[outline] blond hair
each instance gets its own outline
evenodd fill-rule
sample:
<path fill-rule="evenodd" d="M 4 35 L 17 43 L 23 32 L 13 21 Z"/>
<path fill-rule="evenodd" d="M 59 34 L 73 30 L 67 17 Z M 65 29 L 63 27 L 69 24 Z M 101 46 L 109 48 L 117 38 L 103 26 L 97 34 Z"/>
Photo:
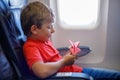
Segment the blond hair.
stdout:
<path fill-rule="evenodd" d="M 36 25 L 38 28 L 42 28 L 40 27 L 42 26 L 44 22 L 51 21 L 53 21 L 53 17 L 54 17 L 52 10 L 44 4 L 40 2 L 34 2 L 30 3 L 22 10 L 21 15 L 21 23 L 23 31 L 26 36 L 29 36 L 30 34 L 30 29 L 32 25 Z"/>

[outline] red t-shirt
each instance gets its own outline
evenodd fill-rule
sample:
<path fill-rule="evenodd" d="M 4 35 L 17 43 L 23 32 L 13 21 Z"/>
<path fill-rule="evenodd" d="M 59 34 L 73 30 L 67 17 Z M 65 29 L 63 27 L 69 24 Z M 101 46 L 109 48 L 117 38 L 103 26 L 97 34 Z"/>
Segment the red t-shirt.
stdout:
<path fill-rule="evenodd" d="M 55 62 L 60 60 L 61 58 L 62 60 L 62 57 L 56 49 L 55 49 L 50 41 L 46 42 L 42 42 L 35 40 L 34 40 L 30 38 L 28 38 L 28 39 L 24 45 L 23 48 L 25 57 L 27 61 L 29 67 L 31 70 L 32 65 L 36 62 L 45 62 L 43 63 L 50 62 Z M 82 68 L 78 66 L 74 65 L 70 65 L 72 66 L 66 66 L 60 69 L 59 72 L 82 72 Z"/>

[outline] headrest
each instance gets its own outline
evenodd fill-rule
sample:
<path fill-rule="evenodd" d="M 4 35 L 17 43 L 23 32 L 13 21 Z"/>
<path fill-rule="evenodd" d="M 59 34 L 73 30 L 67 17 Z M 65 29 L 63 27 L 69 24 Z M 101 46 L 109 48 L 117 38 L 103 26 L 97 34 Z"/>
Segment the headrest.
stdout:
<path fill-rule="evenodd" d="M 0 12 L 4 13 L 5 14 L 6 14 L 9 8 L 9 4 L 8 0 L 0 0 Z"/>
<path fill-rule="evenodd" d="M 10 0 L 10 8 L 20 8 L 24 7 L 27 3 L 29 1 L 25 0 Z"/>

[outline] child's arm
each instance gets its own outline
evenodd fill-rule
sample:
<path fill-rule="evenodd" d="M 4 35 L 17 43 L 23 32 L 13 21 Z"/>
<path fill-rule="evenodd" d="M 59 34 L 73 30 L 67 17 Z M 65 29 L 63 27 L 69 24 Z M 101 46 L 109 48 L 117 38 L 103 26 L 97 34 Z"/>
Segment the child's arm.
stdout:
<path fill-rule="evenodd" d="M 55 73 L 61 68 L 67 65 L 72 65 L 74 62 L 76 58 L 76 56 L 72 55 L 71 54 L 70 52 L 64 56 L 63 59 L 60 60 L 56 62 L 51 62 L 47 63 L 39 62 L 34 63 L 32 67 L 32 71 L 36 74 L 35 75 L 41 78 L 46 78 L 54 74 Z"/>

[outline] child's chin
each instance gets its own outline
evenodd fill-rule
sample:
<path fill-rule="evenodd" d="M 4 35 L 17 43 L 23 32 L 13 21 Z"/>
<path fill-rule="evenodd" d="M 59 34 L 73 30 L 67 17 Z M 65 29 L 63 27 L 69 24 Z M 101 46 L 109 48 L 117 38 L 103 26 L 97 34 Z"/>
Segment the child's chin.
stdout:
<path fill-rule="evenodd" d="M 51 39 L 49 38 L 44 41 L 49 41 Z"/>

